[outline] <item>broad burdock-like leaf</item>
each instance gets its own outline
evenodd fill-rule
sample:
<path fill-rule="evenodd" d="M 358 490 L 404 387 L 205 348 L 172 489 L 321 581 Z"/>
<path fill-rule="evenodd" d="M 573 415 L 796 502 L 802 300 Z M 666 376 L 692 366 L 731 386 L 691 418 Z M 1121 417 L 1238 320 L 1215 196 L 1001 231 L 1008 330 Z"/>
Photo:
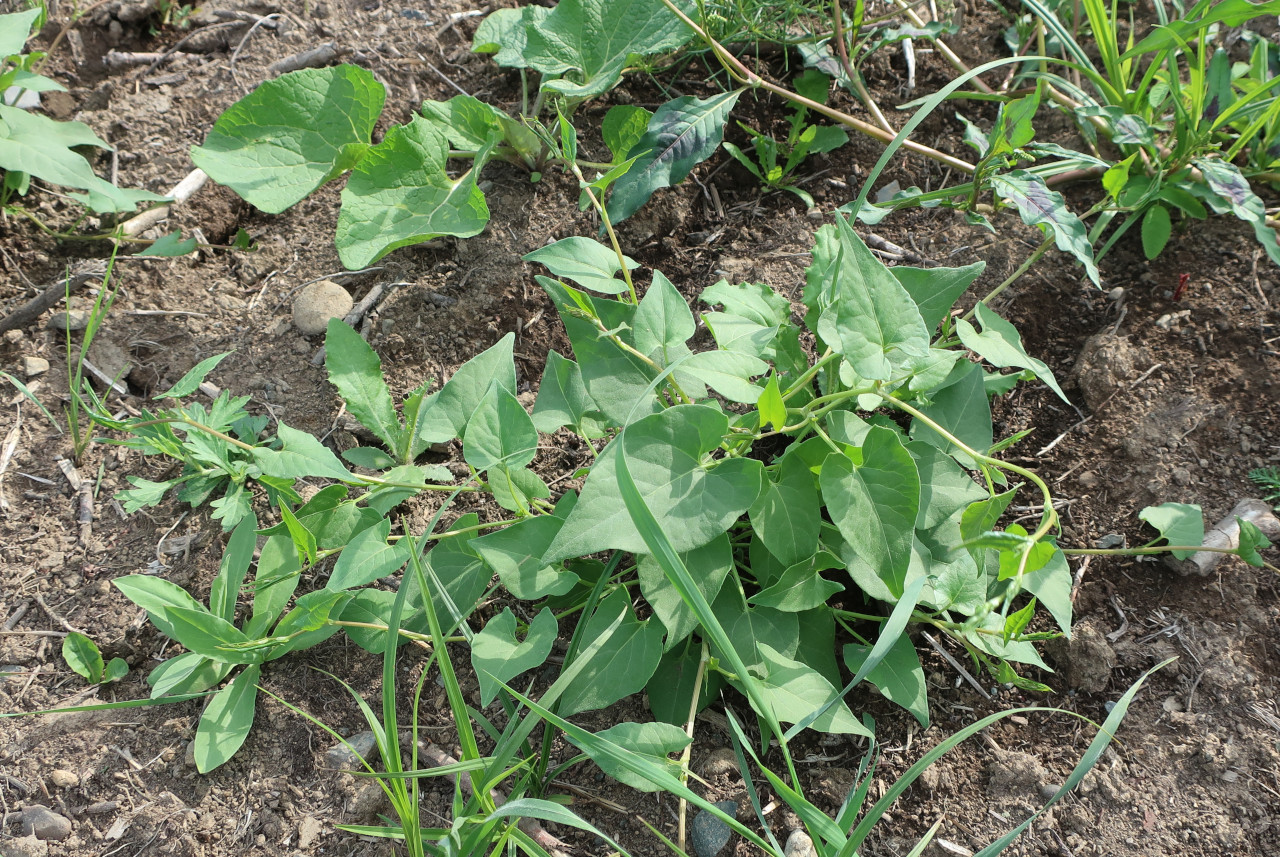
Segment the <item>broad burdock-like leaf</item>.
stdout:
<path fill-rule="evenodd" d="M 472 49 L 476 53 L 495 54 L 494 60 L 499 66 L 521 68 L 528 67 L 526 56 L 528 31 L 535 24 L 548 16 L 552 9 L 531 4 L 516 8 L 504 8 L 496 10 L 481 21 L 473 38 Z"/>
<path fill-rule="evenodd" d="M 649 120 L 653 114 L 649 110 L 635 105 L 619 104 L 610 108 L 602 121 L 601 131 L 603 139 L 613 155 L 613 163 L 621 163 L 629 159 L 629 154 L 646 132 Z"/>
<path fill-rule="evenodd" d="M 624 220 L 646 203 L 655 191 L 674 185 L 683 180 L 696 165 L 711 156 L 722 143 L 724 124 L 740 93 L 736 91 L 701 99 L 693 96 L 684 96 L 662 104 L 649 120 L 646 132 L 627 155 L 636 159 L 630 170 L 615 183 L 607 205 L 607 212 L 614 223 Z"/>
<path fill-rule="evenodd" d="M 478 153 L 471 169 L 460 179 L 451 179 L 445 171 L 449 142 L 427 120 L 417 117 L 407 125 L 393 126 L 381 143 L 371 147 L 354 169 L 342 194 L 335 239 L 342 263 L 352 270 L 367 266 L 396 249 L 442 236 L 470 237 L 482 232 L 490 217 L 484 196 L 475 183 L 488 149 Z"/>
<path fill-rule="evenodd" d="M 1094 260 L 1092 248 L 1084 225 L 1076 215 L 1069 210 L 1062 195 L 1048 188 L 1041 178 L 1025 170 L 1013 170 L 990 178 L 995 192 L 1018 210 L 1024 222 L 1050 234 L 1054 239 L 1056 246 L 1073 257 L 1084 266 L 1089 279 L 1096 285 L 1100 285 L 1100 276 Z"/>
<path fill-rule="evenodd" d="M 422 116 L 455 147 L 464 150 L 479 151 L 503 138 L 503 113 L 496 108 L 469 95 L 457 95 L 445 102 L 433 101 L 424 102 L 421 109 Z"/>
<path fill-rule="evenodd" d="M 278 213 L 294 205 L 329 180 L 354 166 L 368 149 L 373 128 L 385 101 L 385 89 L 370 72 L 350 64 L 336 67 L 295 71 L 264 83 L 226 110 L 215 123 L 203 145 L 191 149 L 192 160 L 217 183 L 226 185 L 263 212 Z"/>
<path fill-rule="evenodd" d="M 548 75 L 566 75 L 559 79 L 543 80 L 542 89 L 572 98 L 585 99 L 600 95 L 617 85 L 624 69 L 634 57 L 664 52 L 681 46 L 690 40 L 692 33 L 660 0 L 562 0 L 548 15 L 535 17 L 525 28 L 524 64 Z M 692 4 L 684 4 L 687 12 Z"/>

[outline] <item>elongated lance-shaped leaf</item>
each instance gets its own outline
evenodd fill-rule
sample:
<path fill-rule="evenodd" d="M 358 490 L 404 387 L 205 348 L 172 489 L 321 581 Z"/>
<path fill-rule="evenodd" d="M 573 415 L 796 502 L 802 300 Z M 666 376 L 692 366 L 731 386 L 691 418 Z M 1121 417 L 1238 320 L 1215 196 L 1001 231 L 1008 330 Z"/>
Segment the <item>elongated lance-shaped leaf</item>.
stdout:
<path fill-rule="evenodd" d="M 260 210 L 270 213 L 281 213 L 333 178 L 354 166 L 367 151 L 373 129 L 385 99 L 385 89 L 370 72 L 352 65 L 296 71 L 264 83 L 226 110 L 215 123 L 202 146 L 192 148 L 191 159 L 217 183 L 227 185 Z"/>
<path fill-rule="evenodd" d="M 1013 170 L 991 178 L 993 189 L 1017 209 L 1025 224 L 1038 227 L 1052 236 L 1057 247 L 1070 255 L 1083 265 L 1089 278 L 1096 286 L 1100 286 L 1100 276 L 1094 260 L 1093 250 L 1083 223 L 1067 206 L 1061 194 L 1048 188 L 1043 179 L 1025 170 Z"/>
<path fill-rule="evenodd" d="M 610 219 L 615 223 L 624 220 L 645 204 L 656 190 L 676 184 L 683 180 L 696 165 L 714 154 L 723 139 L 723 126 L 741 91 L 735 91 L 703 99 L 692 96 L 684 96 L 663 104 L 650 119 L 646 133 L 632 148 L 627 157 L 636 157 L 634 164 L 614 185 L 607 207 Z"/>
<path fill-rule="evenodd" d="M 396 414 L 392 398 L 383 376 L 381 360 L 365 340 L 342 320 L 335 317 L 329 321 L 325 339 L 325 363 L 330 382 L 337 388 L 349 412 L 366 428 L 382 441 L 386 448 L 394 453 L 399 451 L 402 427 Z"/>
<path fill-rule="evenodd" d="M 197 770 L 201 773 L 208 773 L 228 761 L 242 746 L 252 727 L 254 716 L 260 667 L 256 664 L 248 667 L 213 697 L 201 717 L 194 741 L 194 747 Z"/>
<path fill-rule="evenodd" d="M 1052 370 L 1042 361 L 1029 355 L 1024 348 L 1020 335 L 1014 325 L 1002 318 L 982 302 L 975 307 L 975 318 L 983 326 L 980 334 L 971 323 L 961 319 L 957 321 L 957 332 L 963 344 L 993 365 L 1001 368 L 1016 367 L 1030 370 L 1065 402 L 1070 403 L 1058 384 Z"/>

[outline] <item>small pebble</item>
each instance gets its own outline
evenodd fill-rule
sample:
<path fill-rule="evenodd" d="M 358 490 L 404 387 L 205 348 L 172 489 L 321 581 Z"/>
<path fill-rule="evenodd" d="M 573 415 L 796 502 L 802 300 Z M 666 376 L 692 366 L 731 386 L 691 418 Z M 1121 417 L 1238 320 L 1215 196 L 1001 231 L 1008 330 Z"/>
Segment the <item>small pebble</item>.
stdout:
<path fill-rule="evenodd" d="M 49 361 L 43 358 L 32 356 L 24 356 L 22 359 L 22 370 L 25 377 L 29 379 L 46 373 L 50 367 Z"/>
<path fill-rule="evenodd" d="M 1123 287 L 1115 287 L 1108 292 L 1108 298 L 1114 302 L 1119 302 L 1125 297 L 1126 291 Z"/>
<path fill-rule="evenodd" d="M 354 307 L 354 301 L 350 294 L 341 286 L 331 280 L 322 280 L 304 287 L 298 294 L 293 305 L 293 323 L 300 333 L 310 336 L 324 333 L 330 319 L 343 317 Z"/>
<path fill-rule="evenodd" d="M 347 744 L 338 744 L 328 750 L 325 755 L 326 766 L 333 769 L 348 771 L 364 769 L 361 758 L 371 762 L 377 759 L 379 754 L 376 739 L 372 731 L 364 731 L 355 734 L 346 739 Z"/>
<path fill-rule="evenodd" d="M 73 772 L 62 769 L 53 770 L 49 775 L 49 781 L 56 787 L 62 789 L 74 788 L 78 786 L 80 782 L 78 775 Z"/>
<path fill-rule="evenodd" d="M 691 828 L 691 840 L 696 854 L 700 857 L 716 857 L 728 843 L 732 832 L 730 827 L 723 820 L 703 810 L 695 816 Z M 728 800 L 718 802 L 714 805 L 728 815 L 736 817 L 738 807 L 735 801 Z"/>
<path fill-rule="evenodd" d="M 67 331 L 78 331 L 83 330 L 88 326 L 90 315 L 87 311 L 73 310 L 54 313 L 47 322 L 47 327 L 54 330 Z"/>
<path fill-rule="evenodd" d="M 21 814 L 22 836 L 34 835 L 38 839 L 48 841 L 61 841 L 69 837 L 72 831 L 72 823 L 66 818 L 39 804 L 34 804 L 23 809 Z"/>

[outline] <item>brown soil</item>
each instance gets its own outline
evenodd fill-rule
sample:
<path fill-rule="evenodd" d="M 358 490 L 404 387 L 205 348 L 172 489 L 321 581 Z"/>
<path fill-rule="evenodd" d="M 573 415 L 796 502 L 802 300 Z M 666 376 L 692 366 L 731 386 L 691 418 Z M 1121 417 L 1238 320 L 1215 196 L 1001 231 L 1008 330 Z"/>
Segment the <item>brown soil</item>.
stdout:
<path fill-rule="evenodd" d="M 1155 560 L 1080 563 L 1074 640 L 1051 648 L 1050 697 L 997 688 L 989 701 L 977 695 L 938 655 L 923 647 L 935 724 L 927 732 L 873 693 L 855 693 L 853 707 L 874 714 L 884 751 L 873 796 L 944 737 L 987 713 L 1022 704 L 1056 705 L 1096 721 L 1140 673 L 1169 656 L 1179 657 L 1139 694 L 1116 744 L 1091 776 L 1007 852 L 1028 855 L 1264 855 L 1280 853 L 1280 608 L 1274 575 L 1229 559 L 1208 579 L 1177 577 Z M 1221 219 L 1182 232 L 1159 261 L 1146 263 L 1135 240 L 1123 242 L 1103 265 L 1104 291 L 1095 290 L 1066 258 L 1051 254 L 997 303 L 1034 353 L 1049 363 L 1083 411 L 1066 408 L 1041 385 L 1024 385 L 997 406 L 997 434 L 1033 429 L 1012 459 L 1045 475 L 1063 501 L 1064 545 L 1087 546 L 1112 533 L 1135 545 L 1151 538 L 1136 516 L 1142 506 L 1167 501 L 1200 503 L 1212 522 L 1253 492 L 1245 472 L 1280 460 L 1277 332 L 1280 279 L 1243 224 Z M 184 760 L 200 712 L 196 704 L 0 720 L 0 853 L 9 854 L 22 806 L 45 804 L 73 821 L 71 838 L 48 844 L 49 855 L 387 854 L 387 845 L 334 831 L 334 822 L 371 822 L 382 809 L 364 785 L 324 766 L 331 737 L 265 696 L 246 748 L 219 771 L 202 777 Z M 2 487 L 9 506 L 0 522 L 0 712 L 19 712 L 146 696 L 145 677 L 168 643 L 111 585 L 112 578 L 148 569 L 203 596 L 218 565 L 220 526 L 174 502 L 126 518 L 111 498 L 127 476 L 163 474 L 171 464 L 98 443 L 78 467 L 97 486 L 96 517 L 88 543 L 80 542 L 76 500 L 55 461 L 70 442 L 16 394 L 0 412 L 0 434 L 18 438 Z M 231 0 L 206 6 L 282 15 L 288 30 L 211 29 L 212 15 L 195 18 L 201 54 L 179 55 L 157 68 L 108 72 L 101 60 L 107 50 L 163 51 L 185 34 L 150 30 L 110 3 L 88 16 L 50 65 L 70 91 L 49 104 L 63 118 L 79 118 L 118 147 L 119 184 L 164 192 L 191 169 L 187 151 L 276 58 L 334 40 L 389 86 L 385 125 L 406 120 L 422 98 L 447 98 L 458 88 L 496 101 L 517 99 L 519 81 L 468 50 L 477 17 L 450 18 L 464 3 L 348 0 L 294 4 Z M 343 272 L 332 243 L 339 182 L 279 216 L 261 215 L 224 188 L 206 186 L 169 224 L 221 244 L 243 228 L 258 242 L 256 252 L 213 251 L 182 259 L 119 262 L 123 292 L 100 336 L 128 359 L 129 401 L 136 407 L 208 355 L 235 350 L 211 380 L 254 399 L 253 408 L 320 436 L 339 426 L 337 397 L 312 358 L 320 344 L 289 326 L 291 296 L 305 282 Z M 594 228 L 576 209 L 576 190 L 555 174 L 534 185 L 518 170 L 495 165 L 485 173 L 493 222 L 481 237 L 396 251 L 377 270 L 339 277 L 358 299 L 376 283 L 398 284 L 371 320 L 370 335 L 397 395 L 447 373 L 512 330 L 523 384 L 536 385 L 547 348 L 568 349 L 553 311 L 520 256 L 548 241 Z M 796 296 L 816 223 L 790 195 L 767 195 L 722 153 L 622 226 L 627 251 L 692 295 L 721 277 L 758 280 Z M 1035 714 L 1005 720 L 935 764 L 880 825 L 863 854 L 900 855 L 940 817 L 939 837 L 957 848 L 979 849 L 1042 803 L 1041 791 L 1062 781 L 1094 734 L 1080 718 Z M 356 705 L 319 667 L 376 696 L 381 664 L 341 637 L 268 666 L 262 685 L 345 734 L 364 728 Z M 938 265 L 988 261 L 978 294 L 998 283 L 1038 244 L 1039 234 L 1005 218 L 997 237 L 965 227 L 957 214 L 940 210 L 895 215 L 874 231 Z M 665 853 L 639 819 L 674 832 L 673 803 L 627 791 L 583 763 L 568 772 L 575 808 L 638 855 Z M 97 245 L 54 241 L 19 219 L 0 223 L 0 308 L 5 314 L 80 260 L 102 253 Z M 812 737 L 796 748 L 806 789 L 834 813 L 852 782 L 863 747 Z M 18 374 L 23 357 L 41 356 L 53 364 L 36 393 L 61 422 L 66 390 L 63 342 L 43 319 L 0 341 L 0 367 Z M 815 158 L 809 188 L 825 211 L 848 200 L 881 150 L 858 139 L 828 158 Z M 82 628 L 133 672 L 96 696 L 63 665 L 54 633 Z M 971 62 L 1003 54 L 998 15 L 975 2 L 955 43 Z M 900 55 L 887 51 L 867 68 L 884 105 L 899 103 Z M 937 187 L 944 177 L 928 162 L 901 157 L 883 181 Z M 446 749 L 452 744 L 442 690 L 428 683 L 424 724 Z M 751 811 L 738 773 L 711 775 L 708 795 Z M 636 699 L 581 720 L 592 730 L 648 715 Z M 694 769 L 729 741 L 712 721 L 698 725 Z M 932 145 L 956 145 L 958 124 L 942 112 L 919 135 Z M 26 204 L 49 223 L 69 224 L 70 212 L 55 196 L 35 195 Z M 744 98 L 736 114 L 757 124 L 771 122 L 777 105 Z M 919 91 L 942 85 L 950 71 L 922 53 Z M 452 793 L 436 783 L 426 804 L 431 823 L 447 818 Z M 538 460 L 548 473 L 571 472 L 578 462 L 556 447 Z M 657 102 L 662 96 L 637 77 L 612 97 Z M 606 854 L 598 840 L 558 829 L 579 854 Z M 797 823 L 781 808 L 770 816 L 780 838 Z M 1185 297 L 1172 300 L 1180 274 L 1191 275 Z M 47 43 L 69 12 L 63 7 L 45 33 Z M 331 437 L 341 448 L 353 442 L 340 427 Z M 963 854 L 935 843 L 929 854 Z"/>

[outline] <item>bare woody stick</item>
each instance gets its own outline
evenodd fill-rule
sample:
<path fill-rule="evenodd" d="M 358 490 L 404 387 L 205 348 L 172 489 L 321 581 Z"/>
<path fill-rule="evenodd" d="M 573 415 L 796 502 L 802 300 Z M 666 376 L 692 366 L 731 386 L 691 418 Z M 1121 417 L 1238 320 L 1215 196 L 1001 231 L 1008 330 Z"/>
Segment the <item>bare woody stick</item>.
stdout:
<path fill-rule="evenodd" d="M 169 216 L 172 207 L 186 202 L 206 183 L 208 176 L 203 170 L 196 168 L 171 189 L 167 195 L 172 201 L 143 212 L 123 222 L 119 228 L 119 234 L 124 237 L 134 237 L 156 225 Z"/>

